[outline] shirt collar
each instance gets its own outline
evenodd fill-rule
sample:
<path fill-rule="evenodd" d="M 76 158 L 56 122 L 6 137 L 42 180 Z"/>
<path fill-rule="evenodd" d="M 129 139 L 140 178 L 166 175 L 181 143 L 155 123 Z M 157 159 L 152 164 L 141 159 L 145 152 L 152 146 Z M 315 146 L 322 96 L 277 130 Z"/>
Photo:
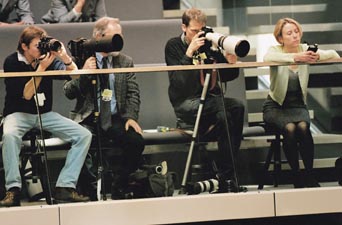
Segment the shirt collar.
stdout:
<path fill-rule="evenodd" d="M 17 57 L 19 62 L 23 62 L 27 65 L 30 65 L 30 61 L 29 63 L 25 56 L 18 51 L 17 53 Z"/>
<path fill-rule="evenodd" d="M 183 44 L 186 46 L 188 46 L 188 42 L 187 44 L 185 34 L 184 31 L 181 35 L 181 39 Z"/>
<path fill-rule="evenodd" d="M 97 63 L 101 65 L 102 65 L 102 61 L 104 57 L 103 56 L 103 55 L 97 52 L 96 51 L 96 55 Z M 108 65 L 112 65 L 112 61 L 113 57 L 112 55 L 109 55 L 105 58 L 107 58 Z"/>

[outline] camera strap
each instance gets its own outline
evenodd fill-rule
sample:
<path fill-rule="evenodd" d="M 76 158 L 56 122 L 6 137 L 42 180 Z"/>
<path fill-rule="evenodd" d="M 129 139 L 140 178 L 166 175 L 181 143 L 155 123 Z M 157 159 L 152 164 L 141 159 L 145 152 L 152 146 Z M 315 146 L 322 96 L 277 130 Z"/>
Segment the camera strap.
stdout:
<path fill-rule="evenodd" d="M 210 88 L 208 89 L 212 90 L 216 85 L 217 77 L 217 73 L 216 69 L 212 69 L 210 81 Z M 205 77 L 203 69 L 201 69 L 200 72 L 200 81 L 202 86 L 204 85 Z M 199 60 L 199 64 L 202 64 L 203 61 L 201 60 Z M 217 63 L 214 60 L 213 64 Z"/>

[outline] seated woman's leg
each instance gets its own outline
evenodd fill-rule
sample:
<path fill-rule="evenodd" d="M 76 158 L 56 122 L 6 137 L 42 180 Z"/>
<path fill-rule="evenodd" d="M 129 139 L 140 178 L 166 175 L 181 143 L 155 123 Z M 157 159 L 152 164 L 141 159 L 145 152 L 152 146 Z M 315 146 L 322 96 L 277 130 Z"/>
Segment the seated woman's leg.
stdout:
<path fill-rule="evenodd" d="M 299 145 L 299 150 L 305 167 L 306 177 L 305 182 L 307 187 L 320 187 L 319 183 L 317 181 L 314 176 L 313 171 L 314 148 L 314 145 L 312 135 L 310 131 L 310 125 L 303 121 L 297 124 L 296 132 L 297 134 Z"/>
<path fill-rule="evenodd" d="M 313 166 L 314 150 L 314 145 L 312 136 L 310 130 L 310 125 L 303 121 L 297 124 L 297 126 L 296 131 L 298 139 L 299 145 L 299 149 L 304 165 L 307 170 L 312 170 Z"/>
<path fill-rule="evenodd" d="M 290 123 L 286 125 L 284 130 L 283 133 L 284 141 L 283 139 L 283 144 L 284 152 L 292 170 L 295 171 L 299 171 L 299 164 L 298 160 L 299 160 L 298 156 L 297 145 L 297 140 L 295 130 L 296 132 L 296 127 L 294 123 Z"/>
<path fill-rule="evenodd" d="M 285 155 L 292 170 L 294 181 L 293 179 L 294 187 L 297 188 L 303 188 L 304 184 L 301 177 L 299 165 L 298 145 L 296 135 L 296 125 L 293 123 L 288 123 L 285 127 L 283 131 L 283 136 L 284 138 L 283 143 L 283 147 Z"/>

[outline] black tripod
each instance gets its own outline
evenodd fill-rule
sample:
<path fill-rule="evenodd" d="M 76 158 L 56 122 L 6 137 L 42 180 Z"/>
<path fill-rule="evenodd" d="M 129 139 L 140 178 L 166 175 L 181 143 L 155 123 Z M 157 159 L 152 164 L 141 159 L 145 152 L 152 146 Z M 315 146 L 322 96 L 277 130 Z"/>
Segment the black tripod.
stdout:
<path fill-rule="evenodd" d="M 34 90 L 34 95 L 38 117 L 39 123 L 39 127 L 41 138 L 41 144 L 40 141 L 36 139 L 37 153 L 36 151 L 35 155 L 39 156 L 41 161 L 43 161 L 45 171 L 46 185 L 44 181 L 43 184 L 47 188 L 46 201 L 50 205 L 55 203 L 55 202 L 52 196 L 51 185 L 50 178 L 47 161 L 47 155 L 45 143 L 45 139 L 44 134 L 42 121 L 40 112 L 39 107 L 39 100 L 37 90 L 36 80 L 34 76 L 33 78 Z"/>
<path fill-rule="evenodd" d="M 101 191 L 102 193 L 102 200 L 107 200 L 105 188 L 104 169 L 103 162 L 103 158 L 101 144 L 100 135 L 101 131 L 100 122 L 100 117 L 99 119 L 100 114 L 98 104 L 98 98 L 99 100 L 98 91 L 98 87 L 97 76 L 92 76 L 92 80 L 94 99 L 94 121 L 96 128 L 96 133 L 95 137 L 96 143 L 96 151 L 98 155 L 97 160 L 97 168 L 98 166 L 97 173 L 97 197 L 99 201 L 101 198 Z"/>
<path fill-rule="evenodd" d="M 191 164 L 193 151 L 194 149 L 200 123 L 200 120 L 208 89 L 209 83 L 211 76 L 210 72 L 206 72 L 203 88 L 201 95 L 200 102 L 194 127 L 192 138 L 188 154 L 184 173 L 181 185 L 181 188 L 179 193 L 182 194 L 189 193 L 186 189 L 187 175 L 188 177 L 189 169 Z M 239 187 L 236 172 L 234 159 L 231 141 L 228 123 L 226 116 L 225 117 L 225 127 L 227 132 L 228 148 L 230 149 L 230 153 L 232 158 L 232 166 L 234 170 L 234 174 L 235 180 L 237 187 Z M 224 97 L 223 93 L 222 88 L 220 88 L 221 92 L 220 94 L 221 96 L 223 106 L 224 106 Z M 217 74 L 218 79 L 220 84 L 221 82 L 219 74 Z M 224 115 L 226 115 L 225 107 L 223 107 L 224 112 Z"/>

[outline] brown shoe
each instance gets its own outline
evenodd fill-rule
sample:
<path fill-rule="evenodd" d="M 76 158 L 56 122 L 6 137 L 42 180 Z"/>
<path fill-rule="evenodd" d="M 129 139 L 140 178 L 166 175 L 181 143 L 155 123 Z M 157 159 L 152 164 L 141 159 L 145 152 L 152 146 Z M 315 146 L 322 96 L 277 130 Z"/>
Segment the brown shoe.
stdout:
<path fill-rule="evenodd" d="M 7 207 L 20 206 L 20 191 L 8 191 L 7 190 L 6 195 L 3 200 L 0 201 L 0 207 Z"/>
<path fill-rule="evenodd" d="M 89 197 L 81 195 L 78 194 L 74 188 L 58 187 L 56 187 L 55 192 L 55 199 L 57 202 L 58 203 L 79 202 L 85 202 L 90 201 Z"/>

